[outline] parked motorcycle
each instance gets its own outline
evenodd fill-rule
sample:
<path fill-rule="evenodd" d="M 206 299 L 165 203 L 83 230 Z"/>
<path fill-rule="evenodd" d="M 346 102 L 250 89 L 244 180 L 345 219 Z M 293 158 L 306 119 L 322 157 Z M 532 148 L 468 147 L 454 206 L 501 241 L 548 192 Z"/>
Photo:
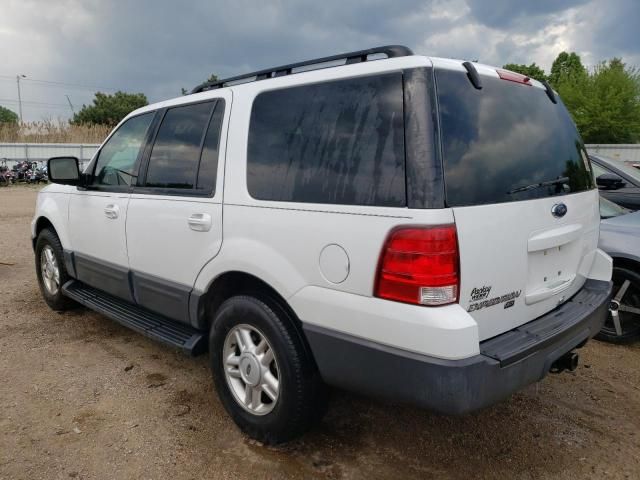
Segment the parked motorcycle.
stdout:
<path fill-rule="evenodd" d="M 12 183 L 13 177 L 12 172 L 7 165 L 7 159 L 2 159 L 0 162 L 0 186 L 8 186 Z"/>
<path fill-rule="evenodd" d="M 29 179 L 27 173 L 31 168 L 31 163 L 27 160 L 18 162 L 13 166 L 12 170 L 15 182 L 25 182 Z"/>
<path fill-rule="evenodd" d="M 32 162 L 30 169 L 25 172 L 25 175 L 27 183 L 34 183 L 38 184 L 41 182 L 45 182 L 48 180 L 47 175 L 42 166 L 38 166 L 38 162 Z"/>

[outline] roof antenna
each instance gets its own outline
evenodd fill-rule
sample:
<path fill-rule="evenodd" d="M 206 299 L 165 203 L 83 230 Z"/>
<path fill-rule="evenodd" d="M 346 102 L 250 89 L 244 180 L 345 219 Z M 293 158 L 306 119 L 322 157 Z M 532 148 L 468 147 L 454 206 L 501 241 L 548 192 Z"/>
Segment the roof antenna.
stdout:
<path fill-rule="evenodd" d="M 473 85 L 476 89 L 481 90 L 482 88 L 482 84 L 478 73 L 474 65 L 470 61 L 465 61 L 462 65 L 467 71 L 467 75 L 469 79 Z"/>

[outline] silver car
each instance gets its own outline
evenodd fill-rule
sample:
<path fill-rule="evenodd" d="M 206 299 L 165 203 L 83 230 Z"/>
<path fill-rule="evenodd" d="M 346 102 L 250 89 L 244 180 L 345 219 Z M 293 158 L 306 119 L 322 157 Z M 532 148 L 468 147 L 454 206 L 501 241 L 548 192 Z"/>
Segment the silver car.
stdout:
<path fill-rule="evenodd" d="M 614 291 L 610 307 L 610 314 L 604 326 L 596 338 L 613 343 L 627 343 L 640 338 L 640 211 L 632 212 L 602 197 L 600 203 L 601 222 L 599 247 L 610 255 L 614 261 L 613 273 Z"/>

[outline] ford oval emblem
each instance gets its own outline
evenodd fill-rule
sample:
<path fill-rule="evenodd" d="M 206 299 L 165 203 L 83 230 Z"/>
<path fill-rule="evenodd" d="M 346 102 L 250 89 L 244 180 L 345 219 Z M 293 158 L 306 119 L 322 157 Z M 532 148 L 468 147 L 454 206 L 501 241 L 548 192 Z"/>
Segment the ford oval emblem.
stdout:
<path fill-rule="evenodd" d="M 563 203 L 559 203 L 552 206 L 551 212 L 554 217 L 559 218 L 563 217 L 567 212 L 567 206 Z"/>

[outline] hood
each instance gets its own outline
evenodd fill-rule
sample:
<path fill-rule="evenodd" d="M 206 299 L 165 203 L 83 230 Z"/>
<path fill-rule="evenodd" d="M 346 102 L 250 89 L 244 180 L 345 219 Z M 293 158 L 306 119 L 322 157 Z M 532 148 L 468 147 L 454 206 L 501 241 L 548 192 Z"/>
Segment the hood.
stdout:
<path fill-rule="evenodd" d="M 601 230 L 616 231 L 623 231 L 636 232 L 640 233 L 640 211 L 601 220 Z"/>

